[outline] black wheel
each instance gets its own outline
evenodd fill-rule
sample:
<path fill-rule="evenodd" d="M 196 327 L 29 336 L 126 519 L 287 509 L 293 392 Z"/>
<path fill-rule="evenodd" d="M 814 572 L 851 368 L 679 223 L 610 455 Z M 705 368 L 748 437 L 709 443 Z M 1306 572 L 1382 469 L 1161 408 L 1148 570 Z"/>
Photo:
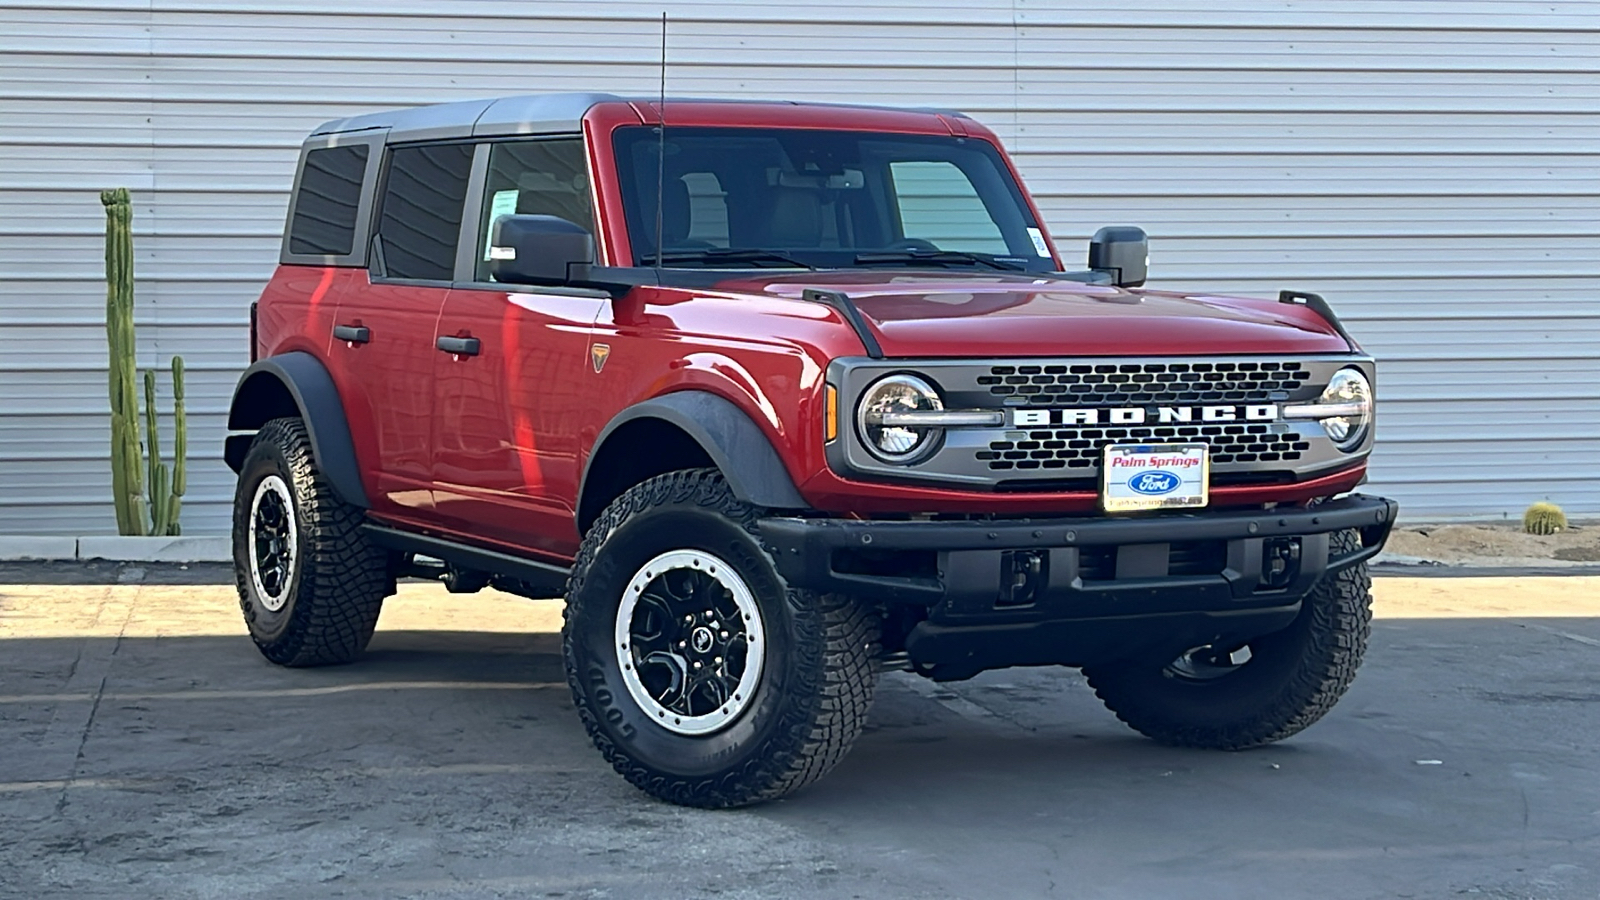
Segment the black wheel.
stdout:
<path fill-rule="evenodd" d="M 876 616 L 855 600 L 788 588 L 759 542 L 755 524 L 760 511 L 738 501 L 716 470 L 688 470 L 657 476 L 628 490 L 607 509 L 585 537 L 567 592 L 563 648 L 573 699 L 590 736 L 612 766 L 638 788 L 668 802 L 710 808 L 746 805 L 782 796 L 820 778 L 843 757 L 863 726 L 875 687 Z"/>
<path fill-rule="evenodd" d="M 371 639 L 384 597 L 393 591 L 386 552 L 372 545 L 360 531 L 361 511 L 341 501 L 317 468 L 303 423 L 299 419 L 283 418 L 268 421 L 258 432 L 242 465 L 234 502 L 232 541 L 238 593 L 250 635 L 264 657 L 285 666 L 312 666 L 347 662 L 359 656 Z"/>
<path fill-rule="evenodd" d="M 1304 601 L 1299 615 L 1289 627 L 1238 646 L 1194 648 L 1169 661 L 1129 661 L 1084 669 L 1090 684 L 1107 707 L 1133 729 L 1168 745 L 1232 750 L 1249 748 L 1285 739 L 1314 723 L 1330 710 L 1352 682 L 1365 651 L 1370 630 L 1371 610 L 1370 578 L 1365 562 L 1325 577 Z M 1331 536 L 1333 552 L 1349 552 L 1359 541 L 1352 531 Z"/>

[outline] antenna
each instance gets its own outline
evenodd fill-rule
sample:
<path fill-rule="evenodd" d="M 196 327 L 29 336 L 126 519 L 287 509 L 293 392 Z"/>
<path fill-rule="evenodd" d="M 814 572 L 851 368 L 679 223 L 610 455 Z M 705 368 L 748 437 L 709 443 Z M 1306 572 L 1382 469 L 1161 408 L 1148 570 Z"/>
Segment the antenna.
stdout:
<path fill-rule="evenodd" d="M 664 214 L 665 106 L 666 62 L 668 19 L 667 11 L 663 10 L 661 18 L 661 44 L 659 73 L 657 197 L 655 231 L 655 267 L 657 271 L 657 284 L 661 281 L 661 270 L 664 260 L 663 232 Z"/>

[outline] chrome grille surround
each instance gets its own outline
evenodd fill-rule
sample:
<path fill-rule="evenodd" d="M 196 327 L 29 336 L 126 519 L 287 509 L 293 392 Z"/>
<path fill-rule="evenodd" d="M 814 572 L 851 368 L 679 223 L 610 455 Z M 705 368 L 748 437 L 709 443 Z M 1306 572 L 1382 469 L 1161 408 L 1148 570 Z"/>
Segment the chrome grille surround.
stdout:
<path fill-rule="evenodd" d="M 1146 423 L 1017 425 L 947 429 L 939 446 L 914 466 L 893 466 L 874 459 L 848 425 L 827 450 L 834 471 L 858 477 L 1002 491 L 1082 490 L 1098 485 L 1103 447 L 1110 443 L 1153 443 L 1203 441 L 1210 444 L 1214 484 L 1260 480 L 1296 480 L 1359 460 L 1370 452 L 1371 436 L 1353 453 L 1340 452 L 1316 421 L 1281 421 L 1282 404 L 1313 401 L 1338 369 L 1352 365 L 1374 378 L 1372 359 L 1362 355 L 1277 357 L 1192 357 L 946 360 L 836 360 L 828 369 L 828 380 L 840 389 L 842 419 L 847 422 L 861 391 L 878 378 L 897 372 L 914 373 L 937 386 L 947 409 L 1054 410 L 1100 410 L 1142 408 L 1151 412 Z M 1249 404 L 1279 407 L 1280 417 L 1270 421 L 1224 421 L 1158 422 L 1155 413 L 1162 407 L 1243 406 Z"/>

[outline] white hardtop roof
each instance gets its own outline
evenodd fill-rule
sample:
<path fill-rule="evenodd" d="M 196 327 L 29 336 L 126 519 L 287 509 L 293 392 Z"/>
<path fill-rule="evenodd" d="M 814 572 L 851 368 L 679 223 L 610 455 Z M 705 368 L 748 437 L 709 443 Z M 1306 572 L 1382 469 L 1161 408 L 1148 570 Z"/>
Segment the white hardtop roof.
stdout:
<path fill-rule="evenodd" d="M 630 98 L 604 93 L 579 93 L 575 92 L 482 99 L 400 109 L 329 121 L 313 130 L 311 137 L 387 128 L 389 142 L 543 134 L 575 134 L 581 131 L 581 118 L 595 105 L 602 102 L 638 100 L 642 102 L 656 102 L 656 98 Z M 667 102 L 719 102 L 800 105 L 792 101 L 771 101 L 667 97 Z M 855 108 L 870 108 L 933 113 L 965 117 L 962 113 L 946 110 L 849 105 Z M 846 104 L 803 103 L 808 106 L 842 106 Z"/>

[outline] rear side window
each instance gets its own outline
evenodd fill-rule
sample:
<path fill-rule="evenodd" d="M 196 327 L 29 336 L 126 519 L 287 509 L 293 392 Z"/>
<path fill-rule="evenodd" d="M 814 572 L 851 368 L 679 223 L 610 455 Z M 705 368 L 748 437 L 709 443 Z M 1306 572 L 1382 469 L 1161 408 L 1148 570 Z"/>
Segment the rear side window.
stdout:
<path fill-rule="evenodd" d="M 318 149 L 309 152 L 302 172 L 291 225 L 289 247 L 291 254 L 347 256 L 351 251 L 363 178 L 369 151 L 366 144 Z"/>
<path fill-rule="evenodd" d="M 386 276 L 394 278 L 445 281 L 452 280 L 473 150 L 468 143 L 394 149 L 390 154 L 378 228 Z"/>

